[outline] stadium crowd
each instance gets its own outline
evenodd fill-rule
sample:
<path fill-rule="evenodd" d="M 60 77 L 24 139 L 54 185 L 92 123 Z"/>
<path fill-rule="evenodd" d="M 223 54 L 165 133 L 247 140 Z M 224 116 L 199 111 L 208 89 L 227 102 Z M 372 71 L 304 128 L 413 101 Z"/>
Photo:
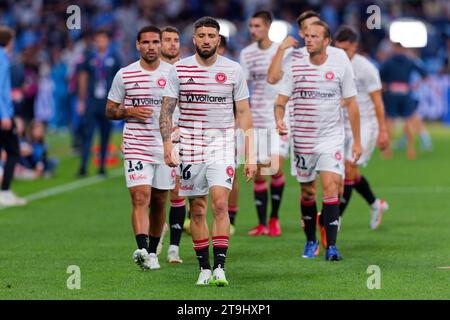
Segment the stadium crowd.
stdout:
<path fill-rule="evenodd" d="M 426 47 L 416 50 L 408 50 L 409 54 L 420 60 L 429 76 L 426 81 L 418 82 L 416 93 L 419 117 L 429 120 L 443 120 L 450 123 L 448 108 L 448 95 L 450 84 L 450 69 L 448 59 L 450 43 L 448 18 L 450 14 L 450 4 L 445 0 L 425 1 L 366 1 L 344 0 L 340 1 L 250 0 L 241 1 L 165 0 L 100 0 L 94 1 L 80 0 L 76 2 L 81 11 L 81 29 L 68 30 L 66 23 L 69 15 L 67 8 L 74 3 L 67 0 L 58 1 L 0 0 L 0 25 L 8 26 L 16 32 L 11 63 L 12 98 L 15 109 L 15 116 L 22 126 L 21 159 L 16 171 L 16 177 L 30 179 L 51 174 L 56 166 L 56 160 L 48 161 L 44 132 L 38 148 L 31 135 L 32 130 L 71 131 L 74 152 L 83 155 L 83 142 L 86 138 L 86 123 L 80 113 L 79 102 L 80 89 L 78 85 L 80 69 L 86 59 L 86 53 L 93 43 L 95 30 L 107 30 L 111 39 L 110 49 L 122 67 L 139 58 L 135 46 L 135 35 L 140 28 L 150 23 L 159 26 L 172 25 L 180 29 L 181 56 L 187 56 L 193 52 L 192 39 L 192 21 L 206 15 L 231 21 L 239 31 L 229 37 L 227 56 L 237 61 L 241 50 L 251 42 L 247 26 L 252 13 L 259 8 L 273 11 L 275 19 L 284 20 L 293 25 L 290 34 L 296 35 L 299 29 L 295 22 L 298 13 L 308 9 L 317 10 L 333 31 L 341 24 L 354 25 L 361 33 L 360 50 L 376 64 L 382 63 L 392 52 L 392 45 L 389 40 L 387 27 L 393 19 L 404 17 L 416 18 L 427 23 L 428 33 L 428 43 Z M 381 29 L 368 30 L 366 26 L 368 14 L 366 10 L 371 3 L 381 7 Z M 425 133 L 422 140 L 423 148 L 431 148 Z M 84 157 L 78 173 L 83 176 L 86 170 Z M 405 144 L 405 138 L 397 143 L 400 147 Z M 426 132 L 419 122 L 417 130 Z"/>

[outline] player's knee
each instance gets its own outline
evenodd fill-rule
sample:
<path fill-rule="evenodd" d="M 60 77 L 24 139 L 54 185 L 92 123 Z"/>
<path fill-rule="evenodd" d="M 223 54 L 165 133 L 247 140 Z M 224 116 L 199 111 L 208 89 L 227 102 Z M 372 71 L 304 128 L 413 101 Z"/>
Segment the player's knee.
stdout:
<path fill-rule="evenodd" d="M 142 190 L 134 190 L 136 191 L 132 191 L 132 203 L 134 207 L 145 207 L 149 205 L 150 197 L 150 193 L 146 191 Z"/>
<path fill-rule="evenodd" d="M 225 213 L 227 212 L 228 204 L 228 203 L 227 199 L 216 199 L 212 202 L 212 206 L 214 214 L 215 215 Z"/>
<path fill-rule="evenodd" d="M 339 192 L 339 185 L 337 182 L 334 182 L 323 185 L 323 195 L 326 196 L 337 196 Z"/>

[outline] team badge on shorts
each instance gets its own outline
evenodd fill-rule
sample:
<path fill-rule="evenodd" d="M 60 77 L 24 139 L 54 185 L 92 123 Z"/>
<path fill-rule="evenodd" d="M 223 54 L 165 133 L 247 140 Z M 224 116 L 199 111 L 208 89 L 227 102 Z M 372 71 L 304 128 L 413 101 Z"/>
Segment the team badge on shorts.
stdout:
<path fill-rule="evenodd" d="M 334 73 L 330 71 L 325 74 L 325 78 L 328 80 L 333 80 L 334 78 Z"/>
<path fill-rule="evenodd" d="M 335 156 L 336 160 L 340 161 L 342 158 L 342 156 L 340 152 L 338 152 L 340 151 L 336 152 Z"/>
<path fill-rule="evenodd" d="M 171 177 L 174 178 L 175 178 L 176 174 L 176 169 L 174 168 L 172 168 L 171 173 Z"/>
<path fill-rule="evenodd" d="M 226 169 L 226 172 L 230 178 L 234 176 L 234 170 L 232 166 L 228 166 Z"/>
<path fill-rule="evenodd" d="M 224 83 L 227 79 L 226 75 L 223 73 L 217 73 L 215 78 L 218 83 Z"/>
<path fill-rule="evenodd" d="M 166 81 L 167 83 L 166 79 L 162 78 L 159 78 L 157 82 L 158 86 L 163 87 L 167 86 L 166 85 Z"/>

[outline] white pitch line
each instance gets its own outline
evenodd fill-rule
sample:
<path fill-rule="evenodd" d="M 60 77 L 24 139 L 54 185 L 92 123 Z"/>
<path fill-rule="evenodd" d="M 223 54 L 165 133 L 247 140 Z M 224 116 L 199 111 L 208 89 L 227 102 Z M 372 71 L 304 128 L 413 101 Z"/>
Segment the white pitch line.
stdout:
<path fill-rule="evenodd" d="M 78 180 L 51 188 L 35 193 L 28 195 L 23 198 L 30 202 L 37 200 L 45 198 L 63 193 L 74 190 L 84 187 L 94 185 L 108 180 L 119 176 L 123 174 L 123 169 L 115 169 L 117 170 L 110 171 L 106 177 L 95 176 Z M 0 210 L 4 209 L 9 208 L 9 206 L 0 206 Z"/>
<path fill-rule="evenodd" d="M 450 269 L 450 266 L 446 266 L 448 267 L 437 267 L 437 269 Z"/>

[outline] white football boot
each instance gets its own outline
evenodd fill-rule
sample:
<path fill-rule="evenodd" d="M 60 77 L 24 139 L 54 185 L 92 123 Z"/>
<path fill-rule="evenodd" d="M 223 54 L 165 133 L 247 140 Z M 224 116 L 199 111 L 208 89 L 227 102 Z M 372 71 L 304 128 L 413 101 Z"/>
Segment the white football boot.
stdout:
<path fill-rule="evenodd" d="M 385 211 L 389 209 L 388 203 L 384 200 L 376 199 L 376 201 L 372 204 L 371 209 L 371 213 L 370 228 L 373 230 L 377 229 L 380 225 L 382 220 L 382 216 Z"/>
<path fill-rule="evenodd" d="M 221 287 L 224 286 L 228 286 L 228 282 L 226 279 L 224 269 L 222 269 L 220 265 L 213 271 L 213 280 L 216 285 L 217 286 Z"/>
<path fill-rule="evenodd" d="M 201 268 L 200 272 L 196 285 L 200 285 L 202 286 L 206 285 L 213 284 L 211 269 L 205 269 Z"/>
<path fill-rule="evenodd" d="M 179 247 L 174 245 L 170 245 L 169 248 L 167 256 L 167 260 L 169 263 L 178 264 L 182 263 L 184 261 L 180 258 L 179 253 Z"/>

